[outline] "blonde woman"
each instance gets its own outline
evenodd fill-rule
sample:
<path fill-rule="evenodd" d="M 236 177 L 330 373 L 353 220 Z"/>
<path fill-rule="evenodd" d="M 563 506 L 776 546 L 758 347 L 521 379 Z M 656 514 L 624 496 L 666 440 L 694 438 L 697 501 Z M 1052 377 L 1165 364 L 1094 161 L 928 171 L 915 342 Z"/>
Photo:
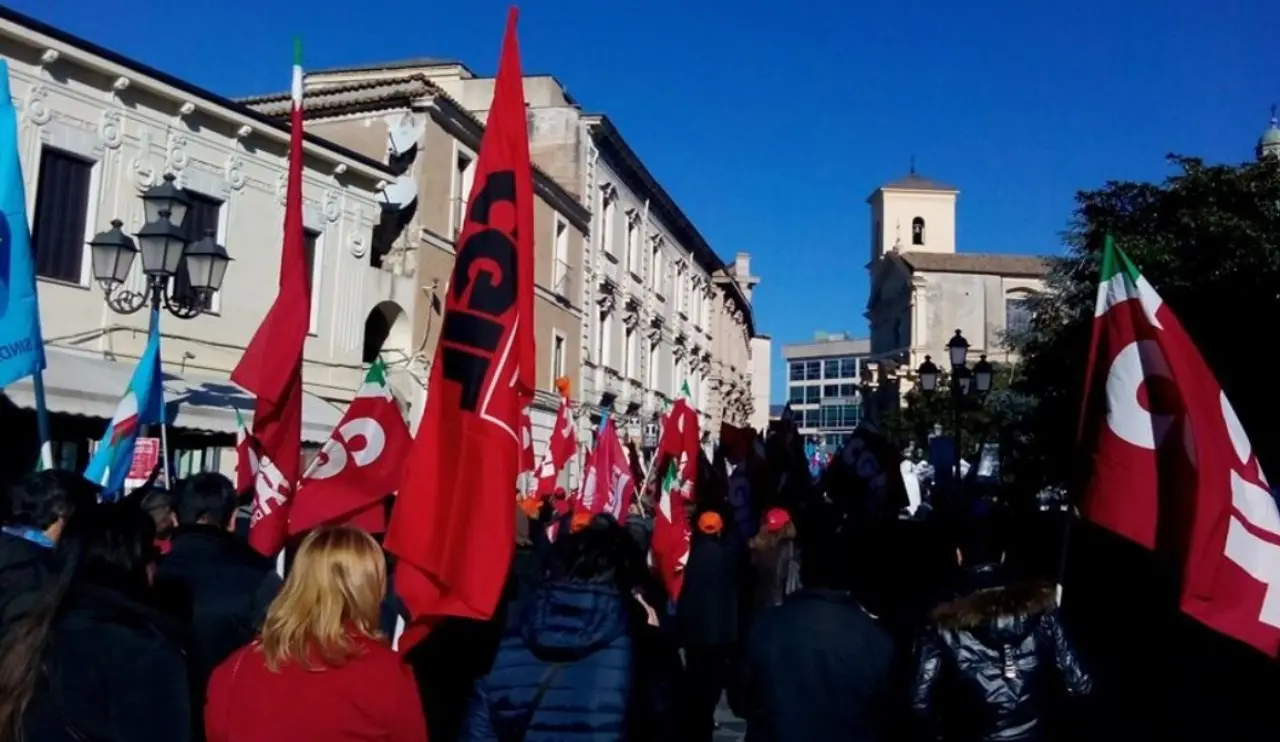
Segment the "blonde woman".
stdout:
<path fill-rule="evenodd" d="M 389 742 L 426 742 L 426 726 L 414 677 L 378 630 L 381 603 L 386 590 L 386 567 L 381 549 L 370 535 L 352 527 L 324 527 L 310 533 L 302 543 L 283 588 L 269 607 L 260 637 L 222 662 L 210 680 L 204 718 L 208 742 L 244 742 L 382 740 Z"/>

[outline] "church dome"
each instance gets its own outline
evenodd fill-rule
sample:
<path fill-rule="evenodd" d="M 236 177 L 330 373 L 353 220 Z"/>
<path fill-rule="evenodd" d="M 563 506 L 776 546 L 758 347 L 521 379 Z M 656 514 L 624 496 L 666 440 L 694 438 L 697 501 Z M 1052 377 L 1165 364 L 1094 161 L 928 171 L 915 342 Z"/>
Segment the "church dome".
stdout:
<path fill-rule="evenodd" d="M 1275 107 L 1273 106 L 1269 127 L 1261 136 L 1258 141 L 1256 152 L 1258 159 L 1268 155 L 1280 158 L 1280 120 L 1277 116 Z"/>

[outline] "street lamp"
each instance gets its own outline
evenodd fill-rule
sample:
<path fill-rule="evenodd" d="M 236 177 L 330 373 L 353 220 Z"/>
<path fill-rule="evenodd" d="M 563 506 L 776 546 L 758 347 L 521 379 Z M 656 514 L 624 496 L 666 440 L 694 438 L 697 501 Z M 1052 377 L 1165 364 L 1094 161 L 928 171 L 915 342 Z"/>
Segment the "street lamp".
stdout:
<path fill-rule="evenodd" d="M 982 354 L 979 361 L 975 366 L 973 371 L 977 393 L 984 394 L 990 390 L 993 377 L 993 367 L 987 360 L 986 354 Z"/>
<path fill-rule="evenodd" d="M 194 318 L 207 310 L 209 299 L 220 287 L 231 258 L 210 231 L 200 240 L 190 246 L 182 225 L 191 202 L 185 191 L 175 185 L 173 174 L 166 174 L 162 183 L 147 190 L 141 196 L 147 221 L 136 234 L 137 241 L 125 234 L 121 219 L 112 220 L 110 229 L 95 235 L 90 242 L 94 280 L 102 287 L 106 304 L 120 314 L 133 314 L 148 306 L 156 310 L 162 305 L 174 316 L 184 319 Z M 140 254 L 146 281 L 145 291 L 135 291 L 124 286 L 135 259 Z M 176 297 L 169 287 L 184 266 L 187 270 L 188 291 Z"/>
<path fill-rule="evenodd" d="M 968 341 L 964 338 L 960 329 L 957 329 L 954 335 L 947 344 L 950 362 L 953 368 L 963 366 L 966 362 L 969 345 Z"/>
<path fill-rule="evenodd" d="M 993 369 L 985 354 L 980 357 L 980 361 L 971 370 L 966 364 L 970 344 L 964 337 L 961 330 L 957 329 L 946 345 L 951 366 L 950 384 L 953 419 L 953 433 L 956 456 L 954 473 L 956 481 L 960 480 L 961 440 L 960 421 L 965 399 L 973 393 L 984 396 L 990 389 L 993 376 Z M 937 389 L 938 369 L 929 356 L 925 356 L 925 361 L 917 368 L 920 390 L 925 393 L 930 393 Z"/>
<path fill-rule="evenodd" d="M 939 371 L 938 367 L 933 363 L 930 356 L 926 355 L 924 361 L 917 369 L 921 391 L 927 393 L 931 393 L 935 391 L 937 386 Z"/>

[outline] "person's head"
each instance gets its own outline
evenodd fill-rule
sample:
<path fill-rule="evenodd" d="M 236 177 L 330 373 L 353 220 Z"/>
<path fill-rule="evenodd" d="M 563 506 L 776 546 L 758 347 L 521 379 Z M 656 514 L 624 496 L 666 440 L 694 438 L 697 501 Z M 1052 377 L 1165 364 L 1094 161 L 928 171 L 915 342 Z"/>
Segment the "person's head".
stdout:
<path fill-rule="evenodd" d="M 846 591 L 853 590 L 856 586 L 857 551 L 854 536 L 831 518 L 814 518 L 805 520 L 797 535 L 801 551 L 801 581 L 807 587 Z"/>
<path fill-rule="evenodd" d="M 165 539 L 177 524 L 177 520 L 173 505 L 173 496 L 168 490 L 153 487 L 143 494 L 139 503 L 142 510 L 152 518 L 156 528 L 157 537 Z"/>
<path fill-rule="evenodd" d="M 590 519 L 584 527 L 559 536 L 552 546 L 550 571 L 553 578 L 596 583 L 612 583 L 627 592 L 640 584 L 644 567 L 644 557 L 634 539 L 609 515 L 596 515 Z"/>
<path fill-rule="evenodd" d="M 156 553 L 154 545 L 155 529 L 153 520 L 137 507 L 136 501 L 126 500 L 119 502 L 90 504 L 76 508 L 67 520 L 57 544 L 59 572 L 31 611 L 6 630 L 0 642 L 0 739 L 17 739 L 22 717 L 40 675 L 39 664 L 52 626 L 70 586 L 85 582 L 133 593 L 147 590 L 152 577 Z"/>
<path fill-rule="evenodd" d="M 768 509 L 762 517 L 759 530 L 750 543 L 751 548 L 758 550 L 766 550 L 775 546 L 781 541 L 787 539 L 794 539 L 796 535 L 796 529 L 789 512 L 784 508 L 776 507 Z"/>
<path fill-rule="evenodd" d="M 237 493 L 232 482 L 226 476 L 213 472 L 205 472 L 188 477 L 180 483 L 176 500 L 176 511 L 178 523 L 182 525 L 207 525 L 227 529 L 232 529 L 237 506 Z"/>
<path fill-rule="evenodd" d="M 63 470 L 46 470 L 24 476 L 10 487 L 8 494 L 10 509 L 7 525 L 38 530 L 56 542 L 59 538 L 68 519 L 78 509 L 96 502 L 99 493 L 98 488 L 77 473 Z"/>
<path fill-rule="evenodd" d="M 359 529 L 346 526 L 325 526 L 312 531 L 302 542 L 283 587 L 268 609 L 261 635 L 261 647 L 267 667 L 274 672 L 290 661 L 308 669 L 340 667 L 359 652 L 353 638 L 380 639 L 379 626 L 381 605 L 387 588 L 386 565 L 382 550 L 372 536 Z"/>
<path fill-rule="evenodd" d="M 960 519 L 955 525 L 955 553 L 957 564 L 963 567 L 975 567 L 1002 564 L 1006 555 L 1003 530 L 998 517 L 988 514 L 982 514 Z"/>
<path fill-rule="evenodd" d="M 142 510 L 134 500 L 126 499 L 119 502 L 95 503 L 77 510 L 68 521 L 57 547 L 57 552 L 64 568 L 74 571 L 74 579 L 104 583 L 130 590 L 141 590 L 148 587 L 153 576 L 156 557 L 155 544 L 156 528 L 154 519 Z"/>

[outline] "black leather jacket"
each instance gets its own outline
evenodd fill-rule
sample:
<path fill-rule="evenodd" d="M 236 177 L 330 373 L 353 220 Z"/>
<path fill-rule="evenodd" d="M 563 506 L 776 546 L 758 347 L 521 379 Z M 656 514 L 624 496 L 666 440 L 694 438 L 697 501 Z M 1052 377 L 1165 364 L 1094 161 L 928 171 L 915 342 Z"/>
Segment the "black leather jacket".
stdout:
<path fill-rule="evenodd" d="M 1064 700 L 1087 695 L 1092 691 L 1092 680 L 1082 668 L 1060 624 L 1053 586 L 1036 583 L 982 588 L 940 605 L 933 613 L 933 623 L 918 643 L 911 703 L 913 713 L 924 728 L 926 737 L 951 742 L 1027 742 L 1051 739 L 1058 725 L 1055 718 Z"/>

